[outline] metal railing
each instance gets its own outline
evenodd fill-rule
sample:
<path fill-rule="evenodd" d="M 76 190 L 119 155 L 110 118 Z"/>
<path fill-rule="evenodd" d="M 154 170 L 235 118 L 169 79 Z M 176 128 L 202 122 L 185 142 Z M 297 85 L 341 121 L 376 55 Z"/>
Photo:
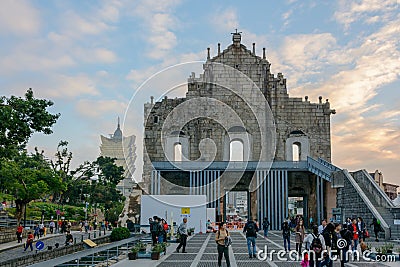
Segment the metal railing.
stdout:
<path fill-rule="evenodd" d="M 139 235 L 141 236 L 136 236 L 106 245 L 89 249 L 50 260 L 31 265 L 31 267 L 48 267 L 52 266 L 63 267 L 80 267 L 85 266 L 90 267 L 98 265 L 99 263 L 103 263 L 107 266 L 110 266 L 120 259 L 120 256 L 128 253 L 131 249 L 139 240 L 146 241 L 151 240 L 147 236 Z"/>

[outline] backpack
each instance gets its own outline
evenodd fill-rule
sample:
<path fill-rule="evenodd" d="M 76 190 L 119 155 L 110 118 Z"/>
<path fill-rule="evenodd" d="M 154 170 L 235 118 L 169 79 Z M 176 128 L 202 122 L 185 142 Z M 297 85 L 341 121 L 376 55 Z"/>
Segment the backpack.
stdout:
<path fill-rule="evenodd" d="M 255 224 L 254 222 L 250 222 L 247 226 L 247 227 L 246 231 L 248 235 L 252 235 L 255 236 L 256 234 Z"/>
<path fill-rule="evenodd" d="M 283 227 L 283 232 L 282 233 L 284 237 L 289 237 L 290 235 L 290 228 L 288 227 Z"/>
<path fill-rule="evenodd" d="M 263 224 L 263 229 L 268 229 L 269 227 L 269 222 L 268 221 L 264 221 Z"/>
<path fill-rule="evenodd" d="M 224 246 L 227 247 L 231 245 L 232 244 L 232 240 L 230 236 L 226 236 L 224 242 Z M 218 239 L 220 235 L 220 230 L 218 230 Z M 227 235 L 228 235 L 228 231 L 225 229 Z"/>
<path fill-rule="evenodd" d="M 310 248 L 316 253 L 318 254 L 321 253 L 322 249 L 322 243 L 319 237 L 320 236 L 319 233 L 316 237 L 313 233 L 312 236 L 314 237 L 311 244 Z"/>

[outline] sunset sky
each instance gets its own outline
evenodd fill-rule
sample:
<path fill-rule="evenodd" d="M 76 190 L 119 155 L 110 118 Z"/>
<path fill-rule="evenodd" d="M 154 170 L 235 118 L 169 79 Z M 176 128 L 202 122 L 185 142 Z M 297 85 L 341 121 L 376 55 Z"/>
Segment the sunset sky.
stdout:
<path fill-rule="evenodd" d="M 29 148 L 40 147 L 51 158 L 60 140 L 67 140 L 74 155 L 74 167 L 85 160 L 93 160 L 99 155 L 100 135 L 107 135 L 115 131 L 118 115 L 123 119 L 130 100 L 141 83 L 155 73 L 175 64 L 191 61 L 205 61 L 207 48 L 211 47 L 211 54 L 215 55 L 218 42 L 225 49 L 231 42 L 231 34 L 237 27 L 242 33 L 242 43 L 250 48 L 255 41 L 257 54 L 261 55 L 264 46 L 274 74 L 282 72 L 287 79 L 288 90 L 291 97 L 309 96 L 310 101 L 317 102 L 320 95 L 329 100 L 337 114 L 332 116 L 332 159 L 337 166 L 351 170 L 366 169 L 371 173 L 377 169 L 383 172 L 386 181 L 400 184 L 400 78 L 400 11 L 396 0 L 320 1 L 295 0 L 277 1 L 152 1 L 148 0 L 82 1 L 23 1 L 1 0 L 0 8 L 0 95 L 22 95 L 30 86 L 37 97 L 52 99 L 55 104 L 51 111 L 62 113 L 51 136 L 36 134 L 30 141 Z M 137 122 L 124 125 L 124 135 L 139 134 L 143 123 L 141 115 L 143 105 L 155 92 L 144 92 L 145 97 L 137 108 Z"/>

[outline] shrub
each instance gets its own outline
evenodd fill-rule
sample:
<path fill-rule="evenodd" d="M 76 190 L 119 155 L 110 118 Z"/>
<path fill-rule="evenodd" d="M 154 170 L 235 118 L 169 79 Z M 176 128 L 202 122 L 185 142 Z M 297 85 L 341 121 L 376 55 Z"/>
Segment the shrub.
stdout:
<path fill-rule="evenodd" d="M 110 236 L 112 242 L 113 241 L 117 241 L 128 238 L 131 235 L 129 230 L 127 228 L 123 227 L 118 227 L 113 229 Z"/>

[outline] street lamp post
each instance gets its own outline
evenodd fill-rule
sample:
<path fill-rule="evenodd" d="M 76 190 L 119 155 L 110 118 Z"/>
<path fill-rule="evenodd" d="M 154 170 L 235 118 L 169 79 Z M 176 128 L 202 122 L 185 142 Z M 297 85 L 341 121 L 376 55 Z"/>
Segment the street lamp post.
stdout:
<path fill-rule="evenodd" d="M 88 204 L 90 203 L 86 202 L 85 203 L 85 221 L 87 221 L 88 211 L 87 213 L 88 209 Z"/>

